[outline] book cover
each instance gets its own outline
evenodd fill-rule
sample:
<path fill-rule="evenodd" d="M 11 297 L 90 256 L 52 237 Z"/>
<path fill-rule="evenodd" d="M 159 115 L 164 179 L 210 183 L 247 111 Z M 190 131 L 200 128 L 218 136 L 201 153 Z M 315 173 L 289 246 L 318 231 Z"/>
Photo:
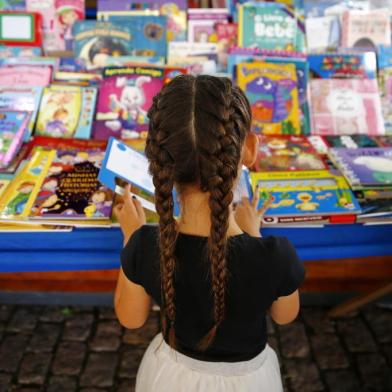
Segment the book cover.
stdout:
<path fill-rule="evenodd" d="M 392 135 L 383 135 L 381 136 L 375 136 L 374 138 L 378 144 L 379 147 L 392 147 Z"/>
<path fill-rule="evenodd" d="M 1 10 L 6 11 L 24 11 L 26 8 L 26 1 L 24 0 L 2 0 L 1 6 Z"/>
<path fill-rule="evenodd" d="M 12 181 L 12 177 L 8 175 L 2 174 L 0 174 L 0 201 L 3 193 L 4 195 L 4 193 L 8 186 L 11 182 Z"/>
<path fill-rule="evenodd" d="M 148 126 L 147 112 L 152 103 L 152 98 L 159 92 L 163 85 L 164 71 L 162 68 L 145 67 L 137 67 L 113 68 L 106 68 L 104 71 L 104 79 L 101 85 L 97 107 L 96 120 L 94 128 L 94 138 L 100 140 L 106 140 L 111 136 L 124 139 L 133 138 L 146 137 Z"/>
<path fill-rule="evenodd" d="M 322 16 L 320 17 L 314 17 L 306 18 L 305 22 L 306 36 L 306 42 L 308 51 L 324 51 L 328 49 L 337 49 L 339 45 L 340 41 L 340 29 L 339 18 L 335 16 Z"/>
<path fill-rule="evenodd" d="M 343 136 L 335 135 L 327 135 L 323 137 L 328 146 L 328 147 L 355 148 L 366 148 L 379 147 L 379 145 L 375 139 L 376 138 L 366 135 L 341 135 Z"/>
<path fill-rule="evenodd" d="M 282 171 L 313 170 L 324 170 L 326 166 L 322 159 L 319 157 L 311 144 L 305 136 L 296 136 L 288 135 L 282 136 L 258 135 L 259 141 L 259 148 L 256 162 L 253 169 L 258 172 Z"/>
<path fill-rule="evenodd" d="M 251 104 L 253 117 L 253 128 L 256 133 L 273 134 L 300 134 L 301 130 L 296 70 L 294 64 L 273 64 L 265 62 L 259 62 L 257 63 L 242 63 L 237 66 L 237 78 L 239 87 L 245 92 Z"/>
<path fill-rule="evenodd" d="M 376 135 L 385 133 L 384 123 L 378 87 L 377 80 L 373 79 L 311 79 L 310 86 L 312 110 L 312 120 L 313 124 L 312 131 L 314 134 L 325 135 L 332 134 L 339 135 L 362 134 Z"/>
<path fill-rule="evenodd" d="M 104 152 L 95 150 L 93 151 L 73 149 L 68 149 L 62 150 L 60 149 L 55 151 L 55 156 L 50 166 L 31 210 L 31 219 L 56 219 L 60 220 L 77 219 L 89 219 L 89 220 L 110 218 L 112 210 L 113 197 L 113 193 L 105 187 L 101 185 L 98 179 L 98 175 L 104 156 Z"/>
<path fill-rule="evenodd" d="M 239 6 L 239 29 L 238 44 L 240 47 L 279 50 L 295 52 L 303 52 L 305 48 L 305 36 L 303 24 L 293 8 L 283 4 L 275 3 L 246 3 Z"/>
<path fill-rule="evenodd" d="M 376 49 L 378 45 L 382 45 L 391 46 L 391 36 L 390 11 L 386 8 L 380 8 L 367 11 L 348 10 L 343 13 L 342 20 L 342 35 L 341 46 L 347 48 L 368 48 L 372 50 Z"/>
<path fill-rule="evenodd" d="M 42 95 L 43 87 L 0 87 L 0 110 L 26 111 L 30 113 L 30 120 L 27 126 L 28 130 L 25 134 L 24 141 L 28 141 L 32 135 L 37 116 Z"/>
<path fill-rule="evenodd" d="M 384 118 L 384 123 L 385 129 L 387 133 L 392 133 L 392 66 L 387 68 L 383 68 L 379 70 L 379 84 L 381 101 L 383 118 Z"/>
<path fill-rule="evenodd" d="M 335 148 L 331 148 L 329 152 L 330 157 L 349 182 L 353 189 L 359 189 L 369 187 L 392 187 L 392 148 L 361 148 L 355 149 Z"/>
<path fill-rule="evenodd" d="M 93 87 L 87 87 L 67 86 L 54 85 L 45 88 L 42 99 L 35 132 L 36 135 L 48 136 L 64 138 L 73 138 L 89 139 L 91 134 L 97 94 L 97 89 Z"/>
<path fill-rule="evenodd" d="M 0 86 L 22 87 L 43 87 L 49 85 L 51 80 L 52 72 L 52 68 L 48 66 L 35 66 L 16 65 L 12 66 L 6 66 L 0 67 Z"/>
<path fill-rule="evenodd" d="M 366 52 L 362 53 L 329 53 L 309 54 L 308 59 L 311 77 L 327 79 L 332 78 L 344 78 L 375 79 L 377 76 L 377 59 L 374 52 Z"/>
<path fill-rule="evenodd" d="M 359 0 L 360 1 L 343 2 L 340 0 L 303 0 L 304 11 L 306 18 L 312 17 L 323 16 L 341 16 L 345 11 L 349 9 L 360 10 L 370 10 L 370 5 L 368 0 L 363 1 Z"/>
<path fill-rule="evenodd" d="M 18 152 L 22 144 L 24 136 L 26 132 L 28 123 L 30 118 L 30 113 L 26 111 L 10 111 L 0 110 L 0 167 L 5 168 L 10 164 Z"/>
<path fill-rule="evenodd" d="M 377 58 L 378 62 L 378 65 L 379 69 L 387 68 L 392 67 L 392 46 L 388 46 L 380 45 L 378 48 Z"/>
<path fill-rule="evenodd" d="M 230 48 L 235 46 L 237 44 L 238 30 L 238 24 L 234 23 L 216 23 L 214 27 L 215 27 L 216 34 L 218 47 L 218 59 L 219 69 L 223 71 L 228 71 L 228 55 Z"/>
<path fill-rule="evenodd" d="M 34 201 L 41 187 L 42 183 L 54 157 L 55 153 L 54 151 L 46 151 L 37 149 L 30 160 L 26 163 L 21 171 L 16 175 L 14 179 L 5 191 L 0 199 L 0 217 L 3 219 L 13 219 L 11 218 L 22 219 L 27 218 L 31 210 Z"/>
<path fill-rule="evenodd" d="M 43 22 L 44 41 L 43 46 L 46 52 L 57 51 L 69 51 L 73 50 L 73 36 L 72 29 L 76 21 L 85 19 L 85 4 L 84 0 L 26 0 L 26 6 L 28 11 L 37 12 L 41 14 Z"/>
<path fill-rule="evenodd" d="M 11 57 L 28 58 L 32 57 L 41 56 L 42 52 L 40 47 L 20 46 L 0 46 L 0 58 L 3 59 L 9 58 Z"/>
<path fill-rule="evenodd" d="M 339 176 L 335 176 L 326 171 L 300 171 L 296 172 L 251 173 L 251 179 L 254 186 L 258 185 L 261 206 L 272 194 L 274 201 L 270 206 L 265 213 L 265 217 L 282 217 L 307 216 L 356 214 L 361 211 L 356 199 L 343 177 Z"/>

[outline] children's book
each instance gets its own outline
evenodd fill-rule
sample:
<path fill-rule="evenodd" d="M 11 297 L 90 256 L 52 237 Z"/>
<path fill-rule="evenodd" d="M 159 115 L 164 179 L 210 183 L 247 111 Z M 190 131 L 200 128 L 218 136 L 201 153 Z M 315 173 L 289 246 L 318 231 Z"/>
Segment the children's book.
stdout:
<path fill-rule="evenodd" d="M 3 0 L 1 4 L 1 10 L 6 11 L 24 11 L 26 7 L 26 1 L 24 0 Z"/>
<path fill-rule="evenodd" d="M 385 129 L 387 133 L 392 133 L 392 66 L 390 67 L 386 67 L 379 70 L 379 79 L 378 77 L 379 82 L 382 110 L 384 121 Z"/>
<path fill-rule="evenodd" d="M 375 137 L 371 137 L 367 135 L 341 135 L 343 136 L 335 135 L 327 135 L 323 137 L 328 146 L 328 147 L 349 148 L 367 148 L 380 147 L 375 139 Z"/>
<path fill-rule="evenodd" d="M 30 160 L 26 163 L 21 171 L 17 174 L 12 182 L 7 188 L 0 199 L 0 217 L 3 219 L 23 219 L 27 218 L 31 210 L 34 201 L 40 189 L 44 179 L 55 156 L 55 151 L 46 151 L 37 149 L 32 156 Z"/>
<path fill-rule="evenodd" d="M 322 136 L 316 135 L 310 135 L 306 137 L 308 140 L 319 155 L 324 156 L 328 153 L 329 147 L 325 140 Z"/>
<path fill-rule="evenodd" d="M 74 72 L 60 71 L 56 71 L 53 78 L 52 85 L 56 84 L 57 85 L 61 85 L 87 87 L 99 87 L 102 80 L 102 76 L 100 73 L 92 72 Z"/>
<path fill-rule="evenodd" d="M 341 43 L 342 47 L 351 48 L 368 48 L 372 50 L 376 49 L 378 45 L 382 45 L 391 46 L 391 35 L 390 10 L 386 8 L 367 11 L 352 11 L 352 10 L 344 12 L 342 18 L 342 38 Z"/>
<path fill-rule="evenodd" d="M 43 87 L 0 87 L 0 110 L 26 111 L 30 113 L 30 120 L 25 134 L 24 141 L 28 141 L 32 135 L 36 120 L 42 95 Z"/>
<path fill-rule="evenodd" d="M 348 215 L 358 214 L 361 210 L 355 197 L 343 177 L 333 175 L 327 171 L 300 171 L 296 172 L 250 173 L 253 186 L 257 185 L 260 193 L 260 206 L 272 195 L 275 199 L 265 213 L 265 217 L 284 217 L 307 216 L 329 216 L 350 214 Z"/>
<path fill-rule="evenodd" d="M 312 78 L 321 78 L 325 79 L 334 78 L 344 78 L 375 79 L 377 75 L 377 60 L 374 52 L 365 52 L 361 53 L 329 53 L 309 54 L 308 59 L 309 65 Z"/>
<path fill-rule="evenodd" d="M 300 134 L 301 130 L 297 82 L 296 70 L 294 64 L 273 64 L 265 62 L 259 62 L 257 63 L 242 63 L 237 66 L 237 77 L 239 87 L 243 89 L 249 100 L 252 107 L 253 121 L 253 128 L 256 133 L 273 134 Z"/>
<path fill-rule="evenodd" d="M 313 79 L 310 83 L 313 125 L 312 130 L 314 134 L 325 135 L 331 134 L 340 135 L 361 134 L 376 135 L 385 133 L 384 122 L 382 115 L 381 104 L 378 89 L 377 80 L 371 79 L 367 80 L 363 79 Z"/>
<path fill-rule="evenodd" d="M 160 14 L 167 17 L 167 41 L 182 41 L 186 39 L 187 23 L 187 2 L 184 0 L 145 0 L 142 2 L 132 0 L 128 1 L 120 0 L 98 0 L 97 9 L 98 13 L 97 14 L 98 19 L 104 19 L 111 15 L 120 14 L 131 11 L 150 10 L 158 10 Z"/>
<path fill-rule="evenodd" d="M 24 111 L 10 111 L 0 110 L 0 167 L 7 167 L 12 161 L 18 152 L 22 144 L 24 136 L 25 135 L 30 117 L 30 112 Z"/>
<path fill-rule="evenodd" d="M 353 189 L 372 188 L 392 188 L 392 148 L 384 147 L 386 148 L 361 148 L 357 149 L 331 148 L 329 152 L 330 157 L 347 179 Z"/>
<path fill-rule="evenodd" d="M 12 180 L 12 176 L 4 174 L 0 174 L 0 201 L 2 196 L 2 195 L 5 191 Z"/>
<path fill-rule="evenodd" d="M 38 135 L 65 138 L 73 138 L 89 139 L 91 134 L 97 94 L 97 89 L 93 87 L 83 87 L 54 85 L 45 88 L 42 99 L 35 132 Z"/>
<path fill-rule="evenodd" d="M 228 63 L 228 55 L 230 48 L 237 44 L 238 30 L 238 25 L 235 23 L 216 23 L 214 27 L 216 32 L 217 41 L 218 47 L 218 62 L 220 71 L 228 71 L 227 67 Z"/>
<path fill-rule="evenodd" d="M 375 136 L 374 138 L 378 144 L 379 147 L 392 147 L 392 135 L 383 135 L 381 136 Z"/>
<path fill-rule="evenodd" d="M 42 52 L 40 47 L 28 46 L 0 46 L 0 58 L 2 59 L 14 57 L 21 58 L 28 58 L 32 57 L 41 56 Z"/>
<path fill-rule="evenodd" d="M 22 163 L 25 158 L 27 154 L 28 148 L 28 143 L 23 143 L 18 152 L 10 164 L 5 168 L 0 168 L 0 175 L 4 174 L 5 175 L 14 175 L 18 170 L 22 168 Z"/>
<path fill-rule="evenodd" d="M 380 69 L 392 67 L 392 46 L 388 46 L 380 45 L 378 48 L 378 55 L 377 57 L 379 70 Z"/>
<path fill-rule="evenodd" d="M 37 12 L 42 15 L 43 23 L 44 40 L 43 47 L 46 52 L 57 51 L 72 51 L 74 39 L 72 31 L 74 23 L 85 18 L 85 0 L 26 0 L 26 4 L 27 10 Z"/>
<path fill-rule="evenodd" d="M 258 135 L 259 139 L 259 149 L 256 162 L 254 168 L 255 171 L 260 172 L 281 171 L 314 170 L 322 170 L 326 168 L 325 162 L 319 157 L 311 144 L 305 136 L 280 136 Z"/>
<path fill-rule="evenodd" d="M 96 120 L 94 130 L 94 138 L 100 140 L 106 140 L 111 136 L 125 139 L 132 138 L 146 137 L 148 126 L 147 112 L 152 103 L 152 98 L 159 92 L 163 85 L 164 71 L 162 68 L 144 67 L 135 66 L 137 67 L 113 68 L 106 68 L 104 71 L 104 79 L 101 85 L 97 108 Z"/>
<path fill-rule="evenodd" d="M 113 194 L 110 190 L 100 184 L 98 180 L 98 175 L 104 156 L 104 152 L 95 150 L 91 151 L 74 149 L 58 149 L 38 193 L 31 210 L 31 219 L 44 219 L 68 220 L 72 219 L 79 220 L 81 219 L 92 220 L 96 219 L 101 220 L 110 218 L 112 210 Z"/>
<path fill-rule="evenodd" d="M 54 70 L 58 68 L 59 62 L 58 58 L 52 57 L 13 57 L 5 59 L 1 57 L 0 61 L 0 65 L 3 66 L 44 66 L 49 67 Z"/>
<path fill-rule="evenodd" d="M 338 17 L 334 16 L 324 16 L 320 17 L 314 17 L 306 18 L 305 22 L 306 34 L 306 38 L 307 48 L 309 52 L 318 51 L 322 51 L 334 49 L 338 48 L 340 41 L 340 26 Z"/>
<path fill-rule="evenodd" d="M 294 52 L 303 52 L 305 49 L 305 37 L 304 26 L 295 10 L 291 7 L 277 3 L 246 3 L 239 6 L 239 30 L 238 45 L 247 48 L 254 48 L 276 50 L 282 50 Z"/>
<path fill-rule="evenodd" d="M 6 66 L 0 67 L 0 86 L 21 87 L 43 87 L 49 85 L 51 80 L 52 72 L 52 68 L 48 66 L 32 66 L 17 65 L 13 66 Z"/>
<path fill-rule="evenodd" d="M 217 42 L 217 33 L 215 27 L 216 23 L 227 23 L 229 18 L 228 12 L 226 8 L 194 8 L 188 10 L 188 42 L 195 42 L 206 43 L 210 42 L 215 43 Z"/>
<path fill-rule="evenodd" d="M 356 0 L 352 1 L 332 0 L 304 0 L 303 2 L 305 14 L 306 18 L 312 17 L 323 16 L 341 16 L 345 11 L 350 9 L 355 10 L 370 10 L 370 2 L 367 0 Z"/>

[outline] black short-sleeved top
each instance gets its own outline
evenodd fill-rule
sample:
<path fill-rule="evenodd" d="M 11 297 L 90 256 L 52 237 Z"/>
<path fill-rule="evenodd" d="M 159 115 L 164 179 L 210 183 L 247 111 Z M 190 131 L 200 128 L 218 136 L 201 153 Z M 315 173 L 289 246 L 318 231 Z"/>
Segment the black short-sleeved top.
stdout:
<path fill-rule="evenodd" d="M 207 238 L 179 233 L 176 245 L 175 300 L 176 311 L 175 328 L 178 351 L 188 356 L 205 361 L 233 362 L 250 360 L 263 350 L 267 342 L 266 321 L 266 312 L 277 298 L 293 293 L 304 279 L 304 269 L 298 258 L 294 246 L 285 238 L 277 237 L 255 238 L 245 233 L 229 238 L 229 243 L 227 260 L 228 278 L 226 286 L 226 308 L 225 319 L 218 329 L 215 339 L 209 348 L 203 353 L 197 352 L 196 345 L 214 324 L 212 315 L 213 301 L 209 276 L 209 264 L 206 254 Z M 158 237 L 158 227 L 145 225 L 135 232 L 123 250 L 121 256 L 122 269 L 129 280 L 144 287 L 147 293 L 160 305 L 161 301 Z"/>

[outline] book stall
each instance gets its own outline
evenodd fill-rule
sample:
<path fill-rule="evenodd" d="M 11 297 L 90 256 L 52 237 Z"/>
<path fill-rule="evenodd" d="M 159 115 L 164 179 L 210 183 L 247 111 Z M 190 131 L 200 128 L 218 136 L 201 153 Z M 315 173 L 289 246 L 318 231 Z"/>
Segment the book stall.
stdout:
<path fill-rule="evenodd" d="M 254 167 L 244 169 L 235 195 L 250 197 L 258 189 L 261 204 L 273 196 L 274 200 L 263 217 L 262 234 L 287 236 L 295 244 L 308 272 L 308 290 L 365 290 L 387 284 L 392 276 L 392 1 L 287 0 L 264 2 L 247 2 L 240 0 L 173 0 L 96 0 L 4 0 L 0 6 L 0 286 L 7 290 L 39 290 L 31 281 L 34 274 L 79 272 L 80 279 L 72 285 L 72 291 L 82 291 L 86 272 L 107 273 L 110 285 L 92 286 L 91 290 L 113 289 L 122 245 L 121 232 L 111 210 L 119 198 L 115 174 L 134 185 L 133 190 L 143 202 L 149 223 L 158 222 L 153 202 L 154 190 L 145 168 L 144 148 L 148 127 L 147 112 L 153 97 L 164 85 L 180 74 L 206 74 L 228 77 L 245 92 L 251 104 L 253 117 L 252 130 L 258 135 L 260 146 Z M 340 285 L 326 285 L 327 279 L 340 278 Z M 352 277 L 358 284 L 349 284 Z"/>

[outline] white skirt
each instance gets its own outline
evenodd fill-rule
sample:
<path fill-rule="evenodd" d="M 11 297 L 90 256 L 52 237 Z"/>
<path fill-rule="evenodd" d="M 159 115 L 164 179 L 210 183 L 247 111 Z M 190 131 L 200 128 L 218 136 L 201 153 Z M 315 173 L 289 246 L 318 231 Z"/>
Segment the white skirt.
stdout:
<path fill-rule="evenodd" d="M 171 348 L 163 339 L 162 334 L 158 334 L 147 348 L 138 371 L 136 382 L 136 392 L 264 392 L 282 392 L 283 390 L 278 360 L 275 352 L 269 345 L 256 357 L 248 361 L 230 363 L 226 362 L 207 362 L 194 359 L 180 353 Z"/>

